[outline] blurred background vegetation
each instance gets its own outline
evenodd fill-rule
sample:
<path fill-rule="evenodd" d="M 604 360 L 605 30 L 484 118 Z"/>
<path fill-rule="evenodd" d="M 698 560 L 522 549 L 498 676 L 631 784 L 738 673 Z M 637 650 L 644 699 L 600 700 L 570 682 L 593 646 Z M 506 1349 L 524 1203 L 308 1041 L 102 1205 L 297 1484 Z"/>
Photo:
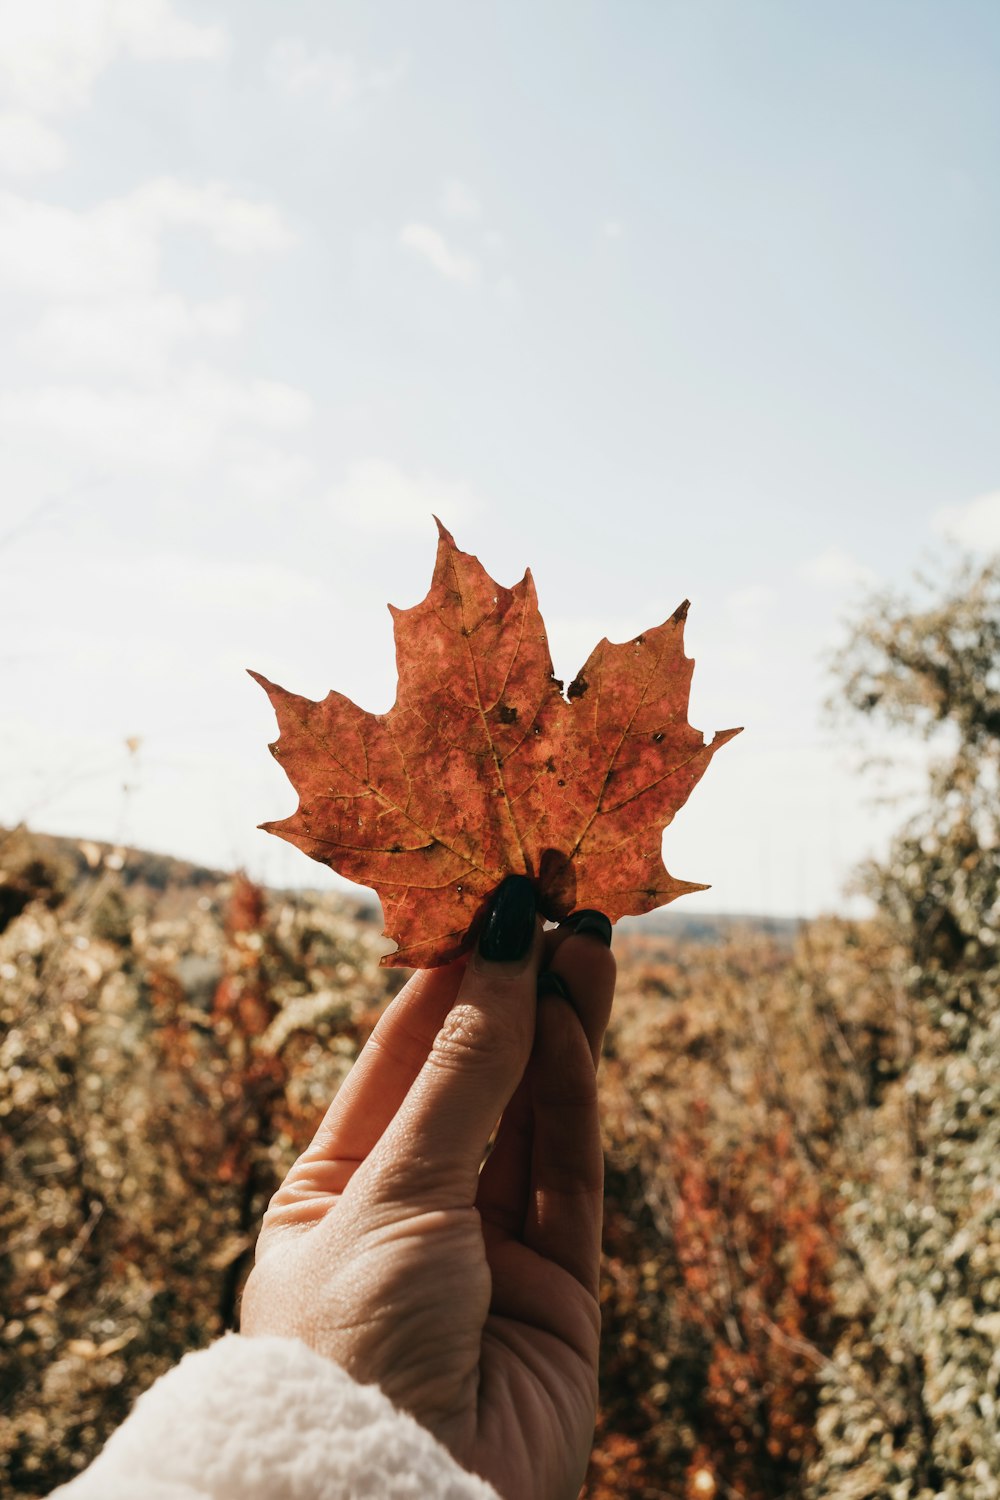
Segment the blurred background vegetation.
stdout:
<path fill-rule="evenodd" d="M 791 932 L 728 928 L 684 938 L 650 919 L 619 931 L 620 989 L 603 1068 L 607 1173 L 601 1411 L 587 1497 L 689 1497 L 998 1500 L 1000 1486 L 1000 562 L 920 584 L 912 597 L 873 597 L 834 666 L 838 711 L 930 742 L 926 793 L 882 860 L 857 873 L 875 913 L 867 921 L 814 920 Z M 183 1354 L 232 1326 L 267 1196 L 310 1134 L 403 974 L 378 969 L 378 923 L 372 909 L 336 896 L 262 890 L 249 881 L 135 851 L 17 830 L 0 835 L 0 1277 L 5 1288 L 0 1336 L 0 1482 L 10 1494 L 41 1496 L 88 1462 L 143 1388 Z"/>

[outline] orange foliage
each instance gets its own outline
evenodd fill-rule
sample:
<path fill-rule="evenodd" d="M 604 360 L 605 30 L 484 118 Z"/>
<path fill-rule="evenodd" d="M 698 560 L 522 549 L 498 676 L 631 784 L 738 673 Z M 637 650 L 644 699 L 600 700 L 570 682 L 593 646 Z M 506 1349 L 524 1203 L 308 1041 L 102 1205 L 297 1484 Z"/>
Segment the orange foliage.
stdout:
<path fill-rule="evenodd" d="M 684 1282 L 677 1309 L 681 1317 L 706 1332 L 710 1346 L 700 1430 L 702 1441 L 689 1469 L 690 1475 L 710 1474 L 747 1500 L 765 1500 L 793 1480 L 812 1449 L 816 1375 L 825 1360 L 815 1341 L 824 1337 L 831 1308 L 834 1261 L 832 1205 L 793 1154 L 790 1131 L 782 1124 L 771 1139 L 738 1148 L 723 1161 L 713 1160 L 710 1141 L 702 1134 L 676 1138 L 673 1147 L 680 1196 L 674 1220 L 675 1250 Z"/>

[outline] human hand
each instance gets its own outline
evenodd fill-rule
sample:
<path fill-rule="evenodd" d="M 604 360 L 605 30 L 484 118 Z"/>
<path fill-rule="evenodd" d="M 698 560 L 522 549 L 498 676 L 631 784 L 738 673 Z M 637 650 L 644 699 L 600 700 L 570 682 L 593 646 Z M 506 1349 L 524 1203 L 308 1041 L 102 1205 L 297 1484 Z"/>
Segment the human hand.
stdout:
<path fill-rule="evenodd" d="M 543 934 L 529 881 L 513 876 L 499 889 L 476 954 L 446 968 L 416 973 L 386 1010 L 309 1146 L 293 1167 L 268 1208 L 241 1308 L 243 1333 L 296 1336 L 364 1382 L 373 1382 L 438 1437 L 464 1467 L 485 1477 L 507 1500 L 576 1500 L 593 1438 L 600 1317 L 597 1298 L 604 1183 L 595 1070 L 612 1000 L 615 974 L 608 919 L 587 913 Z M 489 1137 L 500 1119 L 494 1150 L 481 1166 Z"/>

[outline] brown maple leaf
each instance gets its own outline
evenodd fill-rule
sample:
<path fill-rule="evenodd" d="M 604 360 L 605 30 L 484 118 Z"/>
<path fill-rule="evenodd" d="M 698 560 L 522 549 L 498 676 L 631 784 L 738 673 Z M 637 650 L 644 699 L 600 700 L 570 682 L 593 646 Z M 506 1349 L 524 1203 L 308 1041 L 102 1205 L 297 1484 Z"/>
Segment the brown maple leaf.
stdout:
<path fill-rule="evenodd" d="M 661 833 L 700 778 L 714 752 L 740 730 L 718 732 L 710 744 L 686 720 L 693 662 L 682 653 L 686 602 L 662 625 L 622 645 L 601 641 L 565 693 L 555 677 L 530 571 L 512 590 L 494 584 L 476 558 L 460 551 L 439 521 L 440 538 L 431 589 L 422 604 L 393 614 L 398 676 L 397 700 L 389 713 L 372 716 L 335 691 L 319 703 L 293 694 L 252 672 L 275 706 L 281 736 L 270 748 L 301 797 L 293 816 L 261 825 L 351 879 L 374 888 L 382 900 L 386 934 L 398 944 L 383 964 L 432 968 L 471 948 L 491 894 L 507 874 L 526 874 L 535 882 L 542 916 L 558 921 L 580 906 L 599 908 L 612 919 L 642 913 L 704 886 L 672 878 L 661 858 Z"/>

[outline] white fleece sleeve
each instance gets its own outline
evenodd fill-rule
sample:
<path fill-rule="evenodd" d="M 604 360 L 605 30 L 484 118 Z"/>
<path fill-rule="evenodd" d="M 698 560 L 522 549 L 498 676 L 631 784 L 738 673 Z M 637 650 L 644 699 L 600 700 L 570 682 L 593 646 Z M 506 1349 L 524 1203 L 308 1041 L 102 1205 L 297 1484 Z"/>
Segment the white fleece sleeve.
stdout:
<path fill-rule="evenodd" d="M 205 1350 L 189 1354 L 145 1393 L 90 1468 L 55 1492 L 50 1500 L 239 1500 L 500 1500 L 492 1486 L 462 1469 L 432 1435 L 394 1407 L 377 1386 L 359 1386 L 343 1370 L 295 1339 L 229 1335 Z"/>

